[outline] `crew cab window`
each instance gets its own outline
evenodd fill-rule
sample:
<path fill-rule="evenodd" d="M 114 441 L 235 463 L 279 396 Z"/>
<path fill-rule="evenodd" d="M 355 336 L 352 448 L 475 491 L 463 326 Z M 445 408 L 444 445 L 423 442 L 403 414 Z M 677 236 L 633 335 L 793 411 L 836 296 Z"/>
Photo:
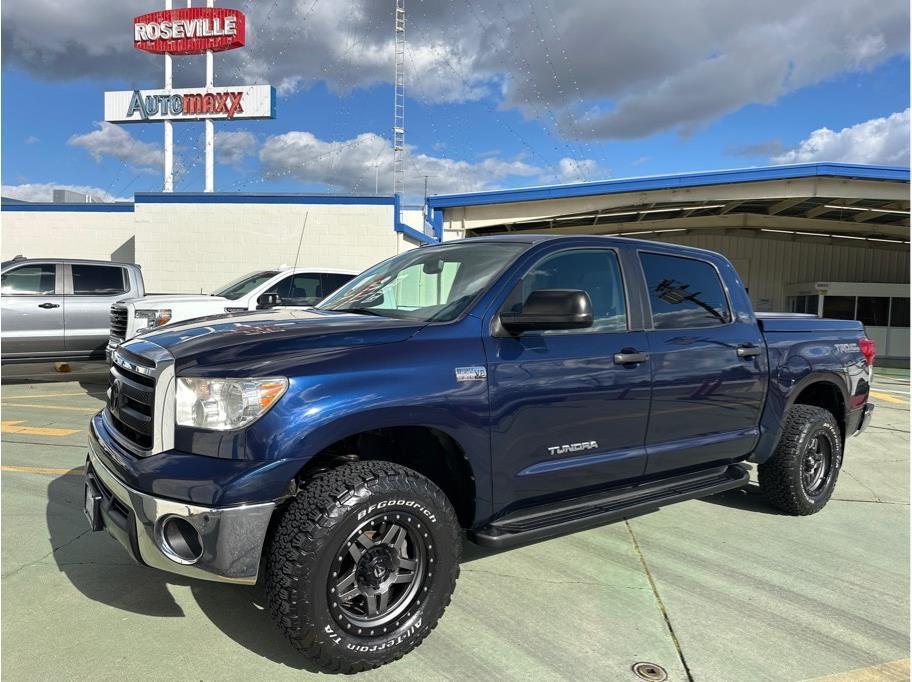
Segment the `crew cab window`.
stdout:
<path fill-rule="evenodd" d="M 23 266 L 3 274 L 0 283 L 0 292 L 5 295 L 46 295 L 55 293 L 55 278 L 56 266 L 52 264 L 35 265 Z"/>
<path fill-rule="evenodd" d="M 285 278 L 279 282 L 275 290 L 280 301 L 287 301 L 292 299 L 315 298 L 323 298 L 321 277 L 319 273 L 300 273 Z"/>
<path fill-rule="evenodd" d="M 548 330 L 543 334 L 594 333 L 627 331 L 626 302 L 621 274 L 616 254 L 609 249 L 567 251 L 546 257 L 531 267 L 516 286 L 506 301 L 503 309 L 512 312 L 520 312 L 523 304 L 534 291 L 545 289 L 569 289 L 586 291 L 592 303 L 593 323 L 591 327 L 574 330 Z"/>
<path fill-rule="evenodd" d="M 93 295 L 102 296 L 123 293 L 127 290 L 125 284 L 125 273 L 123 268 L 110 266 L 83 265 L 71 264 L 73 283 L 73 295 Z"/>
<path fill-rule="evenodd" d="M 350 281 L 354 278 L 354 275 L 335 273 L 323 273 L 321 277 L 323 284 L 323 296 L 326 296 Z"/>
<path fill-rule="evenodd" d="M 676 329 L 710 327 L 729 323 L 732 319 L 726 297 L 717 271 L 710 263 L 696 259 L 649 253 L 639 253 L 646 280 L 652 313 L 654 329 Z"/>

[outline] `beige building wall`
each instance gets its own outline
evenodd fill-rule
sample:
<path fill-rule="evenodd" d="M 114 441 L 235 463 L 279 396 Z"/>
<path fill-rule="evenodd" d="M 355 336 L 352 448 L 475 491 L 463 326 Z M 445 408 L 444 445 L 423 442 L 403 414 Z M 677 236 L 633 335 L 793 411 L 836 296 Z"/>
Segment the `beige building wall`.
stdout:
<path fill-rule="evenodd" d="M 132 212 L 10 211 L 3 210 L 0 214 L 0 253 L 4 262 L 16 256 L 54 258 L 82 258 L 104 260 L 121 260 L 129 262 L 134 261 L 134 217 Z"/>
<path fill-rule="evenodd" d="M 146 291 L 160 293 L 209 291 L 252 270 L 293 265 L 303 229 L 298 265 L 343 268 L 359 271 L 418 244 L 394 230 L 394 207 L 390 204 L 300 203 L 167 203 L 139 201 L 131 212 L 3 210 L 1 255 L 4 261 L 18 254 L 30 257 L 86 258 L 135 262 L 142 266 Z"/>

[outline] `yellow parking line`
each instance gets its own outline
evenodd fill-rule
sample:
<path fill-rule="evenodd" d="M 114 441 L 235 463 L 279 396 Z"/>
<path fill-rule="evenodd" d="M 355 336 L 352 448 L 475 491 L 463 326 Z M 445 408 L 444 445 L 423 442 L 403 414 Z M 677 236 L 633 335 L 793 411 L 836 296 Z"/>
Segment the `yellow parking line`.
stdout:
<path fill-rule="evenodd" d="M 907 400 L 902 400 L 891 395 L 877 391 L 871 390 L 869 393 L 871 397 L 872 397 L 892 403 L 905 405 L 909 404 Z"/>
<path fill-rule="evenodd" d="M 21 473 L 49 474 L 54 475 L 84 475 L 84 467 L 80 467 L 75 469 L 51 468 L 47 467 L 32 467 L 24 466 L 2 465 L 0 470 L 5 471 Z"/>
<path fill-rule="evenodd" d="M 49 405 L 38 403 L 17 403 L 3 401 L 5 402 L 0 402 L 0 406 L 7 407 L 15 407 L 34 408 L 54 410 L 76 411 L 86 413 L 93 413 L 98 412 L 99 407 L 93 407 L 89 408 L 85 407 L 74 407 L 53 405 Z"/>
<path fill-rule="evenodd" d="M 21 420 L 16 421 L 4 421 L 0 422 L 0 432 L 5 433 L 14 433 L 26 435 L 51 436 L 56 436 L 60 437 L 67 436 L 80 432 L 80 429 L 38 427 L 18 426 L 23 423 Z"/>

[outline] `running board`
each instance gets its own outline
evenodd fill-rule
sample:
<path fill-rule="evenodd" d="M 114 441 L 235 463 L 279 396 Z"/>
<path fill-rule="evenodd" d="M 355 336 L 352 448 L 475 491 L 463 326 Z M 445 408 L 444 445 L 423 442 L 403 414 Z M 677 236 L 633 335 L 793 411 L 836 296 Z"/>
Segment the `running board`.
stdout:
<path fill-rule="evenodd" d="M 481 546 L 500 549 L 578 531 L 656 510 L 663 506 L 681 501 L 708 496 L 746 485 L 749 481 L 749 472 L 740 465 L 732 465 L 725 468 L 646 483 L 613 491 L 570 500 L 557 505 L 553 504 L 515 511 L 479 529 L 469 531 L 469 539 Z"/>

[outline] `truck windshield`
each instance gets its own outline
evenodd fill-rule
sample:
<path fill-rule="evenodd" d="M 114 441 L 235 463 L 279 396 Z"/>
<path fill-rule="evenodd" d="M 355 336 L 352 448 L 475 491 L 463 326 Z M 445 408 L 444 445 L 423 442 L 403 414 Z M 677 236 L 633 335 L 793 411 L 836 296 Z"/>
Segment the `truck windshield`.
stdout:
<path fill-rule="evenodd" d="M 477 295 L 519 254 L 527 248 L 527 244 L 507 242 L 479 242 L 429 248 L 417 248 L 390 259 L 366 271 L 332 294 L 315 307 L 320 310 L 347 311 L 421 321 L 448 321 L 457 318 Z"/>
<path fill-rule="evenodd" d="M 230 282 L 222 288 L 213 293 L 213 296 L 218 296 L 226 298 L 230 300 L 236 300 L 247 294 L 278 274 L 278 271 L 262 271 L 260 272 L 251 273 Z"/>

